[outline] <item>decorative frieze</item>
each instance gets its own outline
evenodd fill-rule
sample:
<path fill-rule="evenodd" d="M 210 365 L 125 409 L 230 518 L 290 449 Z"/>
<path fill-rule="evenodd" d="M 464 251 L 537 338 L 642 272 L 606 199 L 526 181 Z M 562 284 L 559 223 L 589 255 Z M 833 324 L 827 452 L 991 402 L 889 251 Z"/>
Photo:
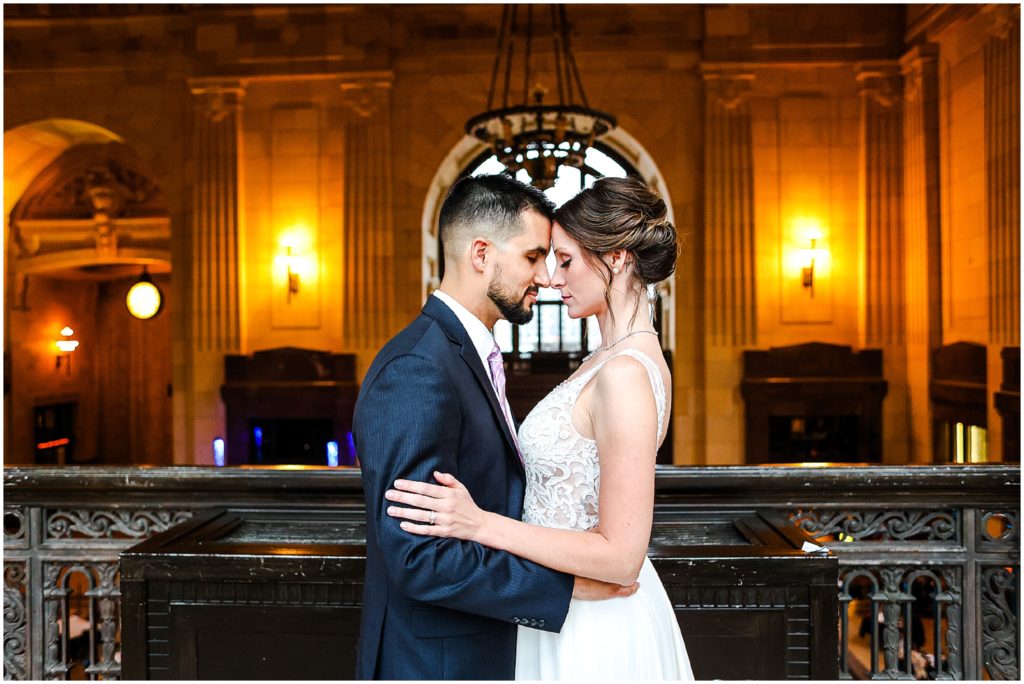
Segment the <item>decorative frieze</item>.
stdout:
<path fill-rule="evenodd" d="M 800 528 L 818 540 L 837 539 L 842 542 L 943 541 L 960 541 L 959 519 L 956 510 L 937 511 L 933 510 L 897 510 L 801 509 L 789 513 L 789 519 Z"/>

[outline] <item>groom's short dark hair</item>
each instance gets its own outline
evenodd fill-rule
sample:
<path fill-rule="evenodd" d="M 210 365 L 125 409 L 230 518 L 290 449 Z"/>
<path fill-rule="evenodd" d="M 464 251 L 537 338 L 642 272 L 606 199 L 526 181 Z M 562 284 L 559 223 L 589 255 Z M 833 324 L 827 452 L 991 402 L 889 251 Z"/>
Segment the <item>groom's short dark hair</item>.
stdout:
<path fill-rule="evenodd" d="M 464 241 L 478 234 L 503 244 L 523 230 L 522 213 L 527 210 L 533 210 L 550 220 L 554 217 L 555 205 L 538 189 L 523 183 L 505 174 L 464 176 L 452 186 L 440 210 L 439 227 L 444 258 L 455 257 L 455 253 L 449 254 L 449 250 L 457 250 Z"/>

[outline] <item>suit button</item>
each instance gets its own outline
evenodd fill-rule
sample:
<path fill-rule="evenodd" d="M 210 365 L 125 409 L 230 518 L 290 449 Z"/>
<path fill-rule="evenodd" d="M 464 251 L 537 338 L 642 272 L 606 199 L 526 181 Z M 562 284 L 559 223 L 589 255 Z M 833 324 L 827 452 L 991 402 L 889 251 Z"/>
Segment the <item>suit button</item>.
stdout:
<path fill-rule="evenodd" d="M 538 625 L 538 621 L 535 619 L 531 619 L 530 622 L 530 627 L 536 628 Z"/>
<path fill-rule="evenodd" d="M 512 623 L 516 624 L 520 624 L 520 618 L 516 617 L 512 617 L 511 619 Z"/>
<path fill-rule="evenodd" d="M 543 628 L 545 625 L 545 621 L 544 619 L 540 619 L 537 626 L 541 628 Z"/>

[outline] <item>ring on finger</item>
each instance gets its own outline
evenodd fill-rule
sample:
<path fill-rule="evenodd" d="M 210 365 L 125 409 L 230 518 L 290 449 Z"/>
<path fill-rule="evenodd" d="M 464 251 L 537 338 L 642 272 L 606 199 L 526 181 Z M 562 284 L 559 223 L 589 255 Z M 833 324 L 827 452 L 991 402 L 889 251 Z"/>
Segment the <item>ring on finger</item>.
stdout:
<path fill-rule="evenodd" d="M 436 516 L 436 512 L 432 510 L 429 513 L 429 522 L 430 526 L 435 524 Z"/>

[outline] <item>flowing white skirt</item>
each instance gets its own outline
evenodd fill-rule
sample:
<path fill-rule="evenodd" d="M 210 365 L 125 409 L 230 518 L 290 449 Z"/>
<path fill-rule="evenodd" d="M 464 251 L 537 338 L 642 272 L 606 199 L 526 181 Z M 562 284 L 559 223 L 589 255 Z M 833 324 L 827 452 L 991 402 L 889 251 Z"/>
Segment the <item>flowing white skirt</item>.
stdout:
<path fill-rule="evenodd" d="M 673 609 L 650 558 L 644 561 L 638 580 L 641 586 L 633 596 L 602 601 L 571 601 L 563 628 L 559 634 L 521 627 L 518 632 L 515 680 L 675 680 L 692 681 L 694 677 Z"/>

